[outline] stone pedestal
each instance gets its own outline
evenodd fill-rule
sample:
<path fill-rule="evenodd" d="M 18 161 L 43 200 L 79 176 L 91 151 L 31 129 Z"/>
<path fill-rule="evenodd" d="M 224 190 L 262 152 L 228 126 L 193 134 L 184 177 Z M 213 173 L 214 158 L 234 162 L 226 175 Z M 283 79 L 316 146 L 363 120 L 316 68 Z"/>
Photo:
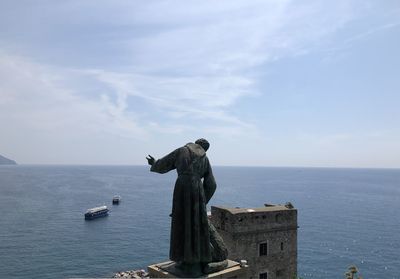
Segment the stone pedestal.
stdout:
<path fill-rule="evenodd" d="M 150 278 L 187 278 L 183 272 L 175 267 L 176 263 L 172 261 L 169 261 L 161 263 L 155 264 L 148 266 L 148 271 Z M 242 266 L 237 262 L 228 260 L 228 266 L 223 270 L 214 273 L 208 274 L 204 274 L 198 278 L 241 278 L 245 277 L 248 266 Z"/>

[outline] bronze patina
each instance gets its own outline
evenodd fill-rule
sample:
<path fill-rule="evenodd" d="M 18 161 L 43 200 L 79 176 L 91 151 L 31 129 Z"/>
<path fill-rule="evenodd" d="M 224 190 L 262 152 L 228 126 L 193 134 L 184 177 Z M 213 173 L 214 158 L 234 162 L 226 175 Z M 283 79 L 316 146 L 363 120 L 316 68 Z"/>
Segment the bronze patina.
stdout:
<path fill-rule="evenodd" d="M 216 183 L 209 160 L 205 154 L 210 145 L 206 139 L 200 139 L 193 143 L 189 143 L 173 151 L 159 160 L 155 160 L 150 154 L 146 158 L 152 172 L 163 173 L 176 169 L 178 175 L 175 185 L 173 196 L 170 247 L 170 259 L 176 262 L 178 267 L 182 270 L 189 276 L 199 276 L 203 273 L 209 273 L 223 269 L 227 264 L 227 250 L 222 239 L 208 219 L 206 206 L 216 190 Z"/>

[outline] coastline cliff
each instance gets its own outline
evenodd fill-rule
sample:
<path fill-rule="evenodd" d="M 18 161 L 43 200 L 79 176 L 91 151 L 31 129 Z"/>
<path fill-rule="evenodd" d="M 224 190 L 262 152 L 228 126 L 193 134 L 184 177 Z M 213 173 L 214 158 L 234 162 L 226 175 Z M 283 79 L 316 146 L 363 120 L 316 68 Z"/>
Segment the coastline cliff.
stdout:
<path fill-rule="evenodd" d="M 13 160 L 7 158 L 1 155 L 0 156 L 0 165 L 17 165 L 17 163 Z"/>

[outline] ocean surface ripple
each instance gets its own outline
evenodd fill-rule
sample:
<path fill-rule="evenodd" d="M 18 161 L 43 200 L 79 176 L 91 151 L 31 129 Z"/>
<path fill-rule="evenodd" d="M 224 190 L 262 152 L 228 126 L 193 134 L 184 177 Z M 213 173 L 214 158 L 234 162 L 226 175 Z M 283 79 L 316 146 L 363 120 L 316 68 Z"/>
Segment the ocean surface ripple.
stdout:
<path fill-rule="evenodd" d="M 21 166 L 0 166 L 0 278 L 41 278 L 108 277 L 121 270 L 139 269 L 168 258 L 171 203 L 175 173 L 160 175 L 152 173 L 144 166 Z M 266 203 L 281 203 L 291 201 L 298 210 L 299 225 L 298 236 L 298 274 L 304 278 L 341 278 L 349 265 L 356 264 L 364 278 L 400 278 L 400 170 L 380 169 L 279 168 L 233 167 L 214 167 L 218 188 L 209 205 L 258 207 Z M 85 221 L 83 215 L 86 209 L 106 204 L 111 210 L 110 216 L 91 221 Z M 111 198 L 117 194 L 122 196 L 122 203 L 117 206 L 111 205 Z"/>

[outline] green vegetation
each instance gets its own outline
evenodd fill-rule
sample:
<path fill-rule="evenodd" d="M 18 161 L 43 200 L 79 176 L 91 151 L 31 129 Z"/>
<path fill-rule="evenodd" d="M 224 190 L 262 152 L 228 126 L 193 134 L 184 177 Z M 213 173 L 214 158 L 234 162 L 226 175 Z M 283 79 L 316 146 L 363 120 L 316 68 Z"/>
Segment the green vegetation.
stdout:
<path fill-rule="evenodd" d="M 357 275 L 358 271 L 357 267 L 355 266 L 350 266 L 348 269 L 348 270 L 345 274 L 346 277 L 344 278 L 349 279 L 362 279 L 362 277 Z"/>
<path fill-rule="evenodd" d="M 358 269 L 355 265 L 349 267 L 347 272 L 345 274 L 345 278 L 348 279 L 362 279 L 364 278 L 358 275 L 357 276 L 358 270 Z M 304 279 L 301 277 L 297 277 L 297 275 L 294 275 L 292 279 Z"/>

